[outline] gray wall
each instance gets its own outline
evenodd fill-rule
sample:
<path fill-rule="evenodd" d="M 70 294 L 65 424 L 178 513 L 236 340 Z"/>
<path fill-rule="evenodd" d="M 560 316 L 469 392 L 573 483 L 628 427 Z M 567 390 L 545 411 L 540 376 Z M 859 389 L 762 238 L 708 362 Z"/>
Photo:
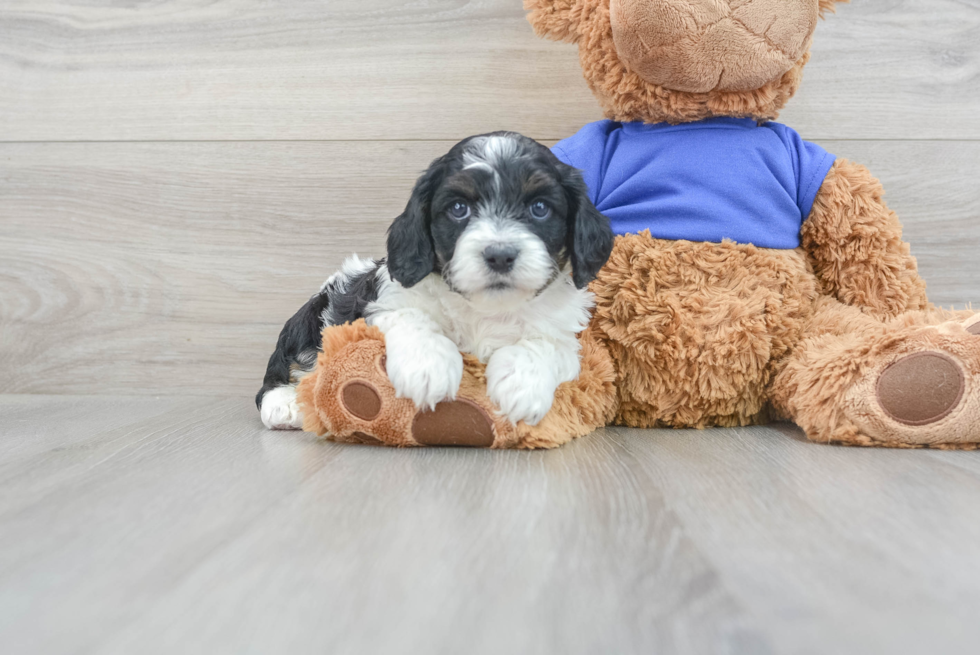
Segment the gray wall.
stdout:
<path fill-rule="evenodd" d="M 281 324 L 349 253 L 380 254 L 385 226 L 401 209 L 417 172 L 455 141 L 469 134 L 507 127 L 550 142 L 601 116 L 579 72 L 576 48 L 535 38 L 516 0 L 406 2 L 391 0 L 324 0 L 122 3 L 110 8 L 63 0 L 0 3 L 0 393 L 234 394 L 255 392 Z M 972 254 L 980 240 L 980 120 L 980 7 L 975 0 L 856 0 L 820 25 L 803 88 L 780 119 L 833 152 L 865 163 L 884 181 L 890 203 L 902 218 L 934 301 L 948 305 L 980 300 L 980 275 Z"/>

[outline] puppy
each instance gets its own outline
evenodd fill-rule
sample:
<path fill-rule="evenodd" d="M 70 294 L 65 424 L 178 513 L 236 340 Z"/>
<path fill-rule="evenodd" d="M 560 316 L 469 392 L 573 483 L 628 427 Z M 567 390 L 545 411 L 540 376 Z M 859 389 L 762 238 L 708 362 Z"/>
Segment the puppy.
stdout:
<path fill-rule="evenodd" d="M 498 132 L 465 139 L 435 161 L 418 180 L 405 209 L 388 230 L 386 260 L 365 260 L 353 255 L 284 326 L 256 400 L 264 425 L 277 429 L 300 428 L 303 420 L 296 402 L 295 383 L 314 366 L 324 327 L 362 318 L 385 333 L 387 374 L 398 396 L 411 399 L 419 408 L 432 410 L 438 402 L 456 397 L 464 368 L 460 351 L 473 354 L 486 364 L 488 396 L 512 422 L 538 423 L 550 409 L 557 386 L 578 376 L 580 368 L 577 335 L 588 323 L 593 302 L 586 287 L 609 257 L 614 239 L 609 222 L 591 203 L 580 172 L 560 162 L 546 147 L 516 133 Z"/>

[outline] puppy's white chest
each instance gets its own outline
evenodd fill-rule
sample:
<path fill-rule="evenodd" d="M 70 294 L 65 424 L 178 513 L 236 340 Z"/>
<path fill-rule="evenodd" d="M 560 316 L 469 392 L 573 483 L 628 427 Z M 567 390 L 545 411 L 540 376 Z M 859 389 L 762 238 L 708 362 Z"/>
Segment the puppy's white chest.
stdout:
<path fill-rule="evenodd" d="M 527 324 L 517 317 L 507 315 L 503 316 L 491 315 L 480 317 L 471 317 L 476 320 L 454 322 L 452 338 L 458 345 L 461 351 L 470 353 L 476 356 L 485 363 L 493 353 L 500 348 L 518 343 L 527 333 Z"/>

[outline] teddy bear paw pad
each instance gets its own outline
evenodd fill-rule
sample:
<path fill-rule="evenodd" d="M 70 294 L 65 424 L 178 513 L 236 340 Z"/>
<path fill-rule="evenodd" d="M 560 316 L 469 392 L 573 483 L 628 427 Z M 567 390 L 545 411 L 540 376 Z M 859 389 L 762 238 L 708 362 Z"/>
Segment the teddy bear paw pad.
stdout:
<path fill-rule="evenodd" d="M 372 421 L 380 414 L 382 405 L 381 397 L 371 385 L 362 381 L 351 381 L 342 389 L 342 401 L 345 408 L 352 415 L 366 421 Z"/>
<path fill-rule="evenodd" d="M 460 399 L 453 401 L 446 401 L 438 403 L 433 411 L 419 411 L 412 423 L 412 436 L 418 444 L 433 446 L 456 446 L 489 447 L 493 444 L 495 438 L 493 421 L 479 405 L 466 399 Z"/>
<path fill-rule="evenodd" d="M 973 335 L 980 336 L 980 314 L 978 314 L 965 321 L 963 325 L 967 332 Z"/>
<path fill-rule="evenodd" d="M 384 445 L 383 442 L 363 432 L 355 431 L 349 436 L 347 440 L 352 443 L 356 443 L 364 445 Z"/>
<path fill-rule="evenodd" d="M 944 353 L 928 351 L 914 353 L 901 358 L 884 369 L 878 379 L 876 391 L 878 404 L 889 417 L 900 423 L 911 426 L 923 426 L 937 422 L 951 413 L 962 401 L 966 385 L 963 371 L 953 358 Z"/>

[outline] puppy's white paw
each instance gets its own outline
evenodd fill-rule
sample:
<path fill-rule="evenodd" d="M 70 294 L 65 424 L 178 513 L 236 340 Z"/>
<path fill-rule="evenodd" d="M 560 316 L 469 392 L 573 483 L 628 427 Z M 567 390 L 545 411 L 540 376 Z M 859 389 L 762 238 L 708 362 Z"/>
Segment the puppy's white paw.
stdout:
<path fill-rule="evenodd" d="M 260 414 L 262 422 L 267 428 L 284 430 L 291 429 L 301 429 L 303 422 L 302 414 L 297 403 L 296 391 L 294 386 L 280 386 L 269 391 L 263 396 Z"/>
<path fill-rule="evenodd" d="M 541 421 L 552 406 L 557 383 L 551 371 L 544 367 L 521 346 L 508 346 L 497 351 L 491 356 L 486 369 L 487 388 L 489 397 L 512 422 L 516 423 L 521 420 L 530 425 L 535 425 Z"/>
<path fill-rule="evenodd" d="M 462 357 L 456 345 L 443 335 L 433 335 L 431 339 L 425 339 L 424 342 L 409 345 L 403 342 L 394 344 L 389 339 L 386 356 L 386 371 L 398 398 L 410 398 L 418 408 L 432 410 L 438 402 L 448 399 L 455 399 L 462 378 L 463 366 Z"/>

